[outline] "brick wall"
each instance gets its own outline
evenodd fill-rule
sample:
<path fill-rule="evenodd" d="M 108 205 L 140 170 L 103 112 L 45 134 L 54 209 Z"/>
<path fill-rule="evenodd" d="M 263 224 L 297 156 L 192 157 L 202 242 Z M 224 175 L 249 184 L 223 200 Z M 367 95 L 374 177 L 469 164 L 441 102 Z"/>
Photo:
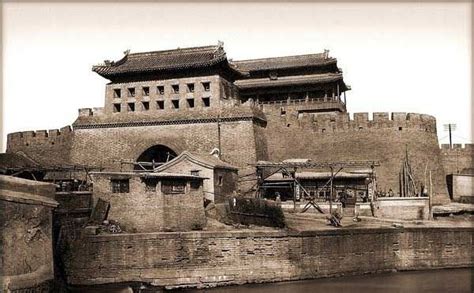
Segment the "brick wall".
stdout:
<path fill-rule="evenodd" d="M 375 204 L 375 213 L 377 217 L 396 219 L 409 220 L 419 220 L 428 219 L 429 215 L 429 199 L 420 197 L 412 198 L 402 197 L 398 198 L 392 197 L 386 198 L 378 198 Z M 368 208 L 370 213 L 370 205 Z"/>
<path fill-rule="evenodd" d="M 73 132 L 70 126 L 67 126 L 60 129 L 17 132 L 8 134 L 7 139 L 7 153 L 23 152 L 29 157 L 38 163 L 44 166 L 56 166 L 68 164 Z"/>
<path fill-rule="evenodd" d="M 449 144 L 441 144 L 441 150 L 442 160 L 443 164 L 446 174 L 457 174 L 461 173 L 463 169 L 474 169 L 474 144 L 465 144 L 464 146 L 461 144 L 453 144 L 453 148 L 449 148 Z"/>
<path fill-rule="evenodd" d="M 156 191 L 145 191 L 145 184 L 137 174 L 121 174 L 118 178 L 129 178 L 129 193 L 112 193 L 110 179 L 119 176 L 98 173 L 94 173 L 93 200 L 95 204 L 99 198 L 110 203 L 110 209 L 108 215 L 108 219 L 118 221 L 123 229 L 128 232 L 183 231 L 197 229 L 204 226 L 205 222 L 203 203 L 203 195 L 202 184 L 198 190 L 191 189 L 188 182 L 186 188 L 186 192 L 178 194 L 163 194 L 161 191 L 161 180 L 156 187 Z"/>
<path fill-rule="evenodd" d="M 249 232 L 215 232 L 163 233 L 103 236 L 91 236 L 74 243 L 67 264 L 68 281 L 73 284 L 94 284 L 132 281 L 150 283 L 158 286 L 175 287 L 201 287 L 258 282 L 267 282 L 370 273 L 396 270 L 443 268 L 472 266 L 472 228 L 420 228 L 392 229 L 381 229 L 333 230 L 314 232 L 285 232 L 271 231 Z"/>
<path fill-rule="evenodd" d="M 147 111 L 156 113 L 171 112 L 179 110 L 173 108 L 171 100 L 179 100 L 179 109 L 184 109 L 189 108 L 186 99 L 194 99 L 195 110 L 205 108 L 201 98 L 206 97 L 210 98 L 210 107 L 215 108 L 220 104 L 220 94 L 221 92 L 220 85 L 222 78 L 216 75 L 214 76 L 206 76 L 159 80 L 160 81 L 146 81 L 122 83 L 109 83 L 106 87 L 104 114 L 109 115 L 127 115 L 127 103 L 135 103 L 135 112 Z M 120 113 L 114 113 L 113 104 L 121 104 L 122 109 Z M 164 101 L 165 108 L 162 110 L 157 109 L 157 100 Z M 149 102 L 150 106 L 149 110 L 145 110 L 142 106 L 142 102 Z M 203 87 L 202 82 L 208 82 L 210 87 L 207 92 Z M 135 96 L 131 97 L 127 91 L 132 87 L 135 91 Z M 189 91 L 187 84 L 194 84 L 194 92 Z M 143 87 L 149 87 L 149 94 L 145 95 L 143 91 Z M 120 90 L 121 94 L 120 98 L 116 97 L 114 90 Z M 162 94 L 158 91 L 158 86 L 163 87 L 164 91 Z M 174 94 L 173 86 L 177 86 L 179 92 Z"/>
<path fill-rule="evenodd" d="M 0 248 L 0 291 L 4 292 L 27 288 L 32 288 L 53 280 L 52 229 L 52 209 L 58 204 L 53 200 L 55 189 L 55 185 L 6 176 L 0 176 L 0 225 L 1 229 Z"/>
<path fill-rule="evenodd" d="M 394 192 L 399 193 L 399 173 L 407 150 L 418 188 L 425 179 L 425 167 L 433 172 L 434 202 L 439 203 L 448 201 L 445 176 L 436 134 L 436 122 L 434 117 L 427 115 L 408 113 L 393 113 L 391 117 L 386 113 L 373 113 L 373 119 L 369 119 L 368 113 L 354 113 L 354 119 L 350 119 L 348 113 L 321 114 L 314 116 L 308 114 L 298 115 L 296 108 L 288 107 L 286 115 L 281 116 L 280 107 L 267 106 L 263 107 L 268 123 L 265 131 L 269 160 L 274 161 L 280 161 L 290 158 L 308 158 L 316 162 L 364 160 L 377 160 L 382 165 L 376 168 L 378 189 L 387 191 L 391 188 Z"/>

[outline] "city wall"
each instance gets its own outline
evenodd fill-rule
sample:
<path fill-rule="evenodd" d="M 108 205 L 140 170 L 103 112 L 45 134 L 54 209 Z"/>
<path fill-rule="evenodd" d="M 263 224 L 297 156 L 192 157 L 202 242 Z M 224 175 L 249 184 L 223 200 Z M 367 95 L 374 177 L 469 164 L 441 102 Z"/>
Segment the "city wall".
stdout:
<path fill-rule="evenodd" d="M 431 169 L 433 181 L 436 204 L 448 201 L 444 168 L 436 134 L 436 121 L 434 117 L 427 115 L 411 113 L 373 113 L 373 118 L 369 119 L 369 113 L 355 113 L 351 119 L 349 113 L 313 114 L 303 113 L 297 114 L 297 106 L 285 109 L 287 113 L 283 115 L 280 107 L 264 105 L 263 109 L 268 122 L 265 131 L 268 152 L 268 156 L 271 161 L 280 161 L 291 158 L 308 158 L 315 162 L 371 160 L 380 162 L 380 166 L 376 167 L 377 181 L 377 190 L 388 192 L 390 188 L 395 193 L 399 193 L 399 174 L 407 151 L 419 192 L 421 183 L 429 184 L 428 175 Z"/>
<path fill-rule="evenodd" d="M 7 152 L 22 152 L 42 166 L 59 166 L 69 164 L 72 139 L 74 133 L 70 125 L 59 129 L 18 132 L 8 134 L 7 139 Z"/>
<path fill-rule="evenodd" d="M 220 128 L 222 159 L 240 168 L 239 176 L 255 172 L 249 164 L 261 160 L 280 161 L 290 158 L 309 158 L 316 162 L 367 160 L 379 161 L 381 165 L 377 168 L 378 190 L 399 192 L 399 173 L 407 151 L 419 191 L 422 183 L 428 185 L 428 174 L 431 169 L 436 203 L 441 203 L 448 200 L 445 175 L 461 165 L 472 166 L 472 147 L 439 150 L 436 132 L 436 120 L 433 116 L 411 113 L 374 113 L 370 120 L 368 113 L 355 113 L 351 119 L 348 113 L 316 114 L 305 113 L 311 103 L 260 105 L 260 111 L 256 111 L 254 105 L 226 106 L 222 110 L 210 109 L 206 111 L 180 111 L 159 116 L 155 114 L 133 113 L 126 115 L 106 115 L 99 109 L 82 109 L 72 131 L 68 126 L 58 131 L 45 131 L 13 133 L 8 136 L 8 152 L 22 151 L 35 160 L 46 165 L 57 164 L 76 164 L 103 167 L 107 170 L 120 170 L 120 160 L 134 161 L 149 147 L 160 143 L 179 153 L 186 150 L 201 154 L 207 154 L 219 145 L 217 115 L 221 114 Z"/>
<path fill-rule="evenodd" d="M 466 169 L 474 169 L 474 144 L 465 144 L 464 146 L 461 144 L 453 144 L 453 148 L 450 148 L 449 144 L 441 144 L 441 152 L 446 174 L 461 174 Z"/>
<path fill-rule="evenodd" d="M 239 231 L 211 232 L 161 233 L 89 236 L 80 239 L 72 244 L 66 268 L 69 284 L 85 285 L 126 282 L 142 282 L 169 288 L 184 287 L 206 287 L 236 284 L 283 281 L 403 270 L 466 267 L 473 267 L 472 251 L 473 247 L 472 236 L 473 228 L 423 228 L 412 228 L 344 229 L 304 232 L 266 231 L 252 232 Z"/>

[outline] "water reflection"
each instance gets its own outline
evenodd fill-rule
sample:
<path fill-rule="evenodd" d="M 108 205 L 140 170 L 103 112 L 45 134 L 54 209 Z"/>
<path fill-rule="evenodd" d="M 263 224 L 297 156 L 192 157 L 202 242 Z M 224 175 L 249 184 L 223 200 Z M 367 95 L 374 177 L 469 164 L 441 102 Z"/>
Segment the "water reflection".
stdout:
<path fill-rule="evenodd" d="M 339 293 L 364 293 L 373 292 L 396 293 L 414 293 L 441 292 L 445 293 L 450 292 L 473 292 L 473 269 L 466 268 L 462 269 L 455 269 L 443 270 L 402 272 L 373 275 L 357 276 L 289 282 L 274 283 L 268 284 L 257 284 L 238 286 L 223 287 L 203 290 L 185 290 L 189 292 L 229 293 L 240 292 L 251 293 L 255 292 L 264 293 L 295 293 L 310 292 Z"/>

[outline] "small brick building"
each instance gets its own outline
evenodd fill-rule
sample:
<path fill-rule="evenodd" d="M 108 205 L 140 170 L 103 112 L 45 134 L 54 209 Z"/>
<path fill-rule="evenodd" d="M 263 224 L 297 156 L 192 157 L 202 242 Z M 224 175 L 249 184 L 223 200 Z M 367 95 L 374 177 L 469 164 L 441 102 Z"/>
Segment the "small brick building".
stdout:
<path fill-rule="evenodd" d="M 223 202 L 226 197 L 232 196 L 237 189 L 238 175 L 238 169 L 214 156 L 210 155 L 206 156 L 202 156 L 185 151 L 172 160 L 162 165 L 155 169 L 155 172 L 166 172 L 195 175 L 210 178 L 209 180 L 205 180 L 203 184 L 204 197 L 209 200 L 215 202 Z"/>
<path fill-rule="evenodd" d="M 205 219 L 203 203 L 203 177 L 183 174 L 144 172 L 140 173 L 132 172 L 94 172 L 90 174 L 93 179 L 93 201 L 96 202 L 101 199 L 109 203 L 110 207 L 108 214 L 108 219 L 118 221 L 125 232 L 186 231 L 200 229 L 205 225 Z"/>

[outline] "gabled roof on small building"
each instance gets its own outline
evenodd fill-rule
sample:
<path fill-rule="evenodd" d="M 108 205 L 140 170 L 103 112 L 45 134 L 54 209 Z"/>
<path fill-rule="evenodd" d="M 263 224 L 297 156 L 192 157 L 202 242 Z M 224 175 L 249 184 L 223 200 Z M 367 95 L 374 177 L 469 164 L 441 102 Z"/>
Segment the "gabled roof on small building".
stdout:
<path fill-rule="evenodd" d="M 185 48 L 180 48 L 172 50 L 156 51 L 151 52 L 135 53 L 129 54 L 127 51 L 125 55 L 121 60 L 115 62 L 106 60 L 104 64 L 93 66 L 92 70 L 102 76 L 107 78 L 111 76 L 128 73 L 136 73 L 169 70 L 187 69 L 211 66 L 223 62 L 227 62 L 226 54 L 221 43 L 220 45 Z"/>
<path fill-rule="evenodd" d="M 178 163 L 186 160 L 207 168 L 214 169 L 216 168 L 221 169 L 238 170 L 238 168 L 228 163 L 223 161 L 216 157 L 211 155 L 205 156 L 199 155 L 185 151 L 179 155 L 175 158 L 168 162 L 154 169 L 155 172 L 161 172 Z"/>
<path fill-rule="evenodd" d="M 167 179 L 171 178 L 173 179 L 204 180 L 209 178 L 201 176 L 195 175 L 178 173 L 164 172 L 157 172 L 153 171 L 147 172 L 127 172 L 105 171 L 100 171 L 98 172 L 90 172 L 91 175 L 96 176 L 109 176 L 113 178 L 126 178 L 135 177 L 150 178 Z"/>

